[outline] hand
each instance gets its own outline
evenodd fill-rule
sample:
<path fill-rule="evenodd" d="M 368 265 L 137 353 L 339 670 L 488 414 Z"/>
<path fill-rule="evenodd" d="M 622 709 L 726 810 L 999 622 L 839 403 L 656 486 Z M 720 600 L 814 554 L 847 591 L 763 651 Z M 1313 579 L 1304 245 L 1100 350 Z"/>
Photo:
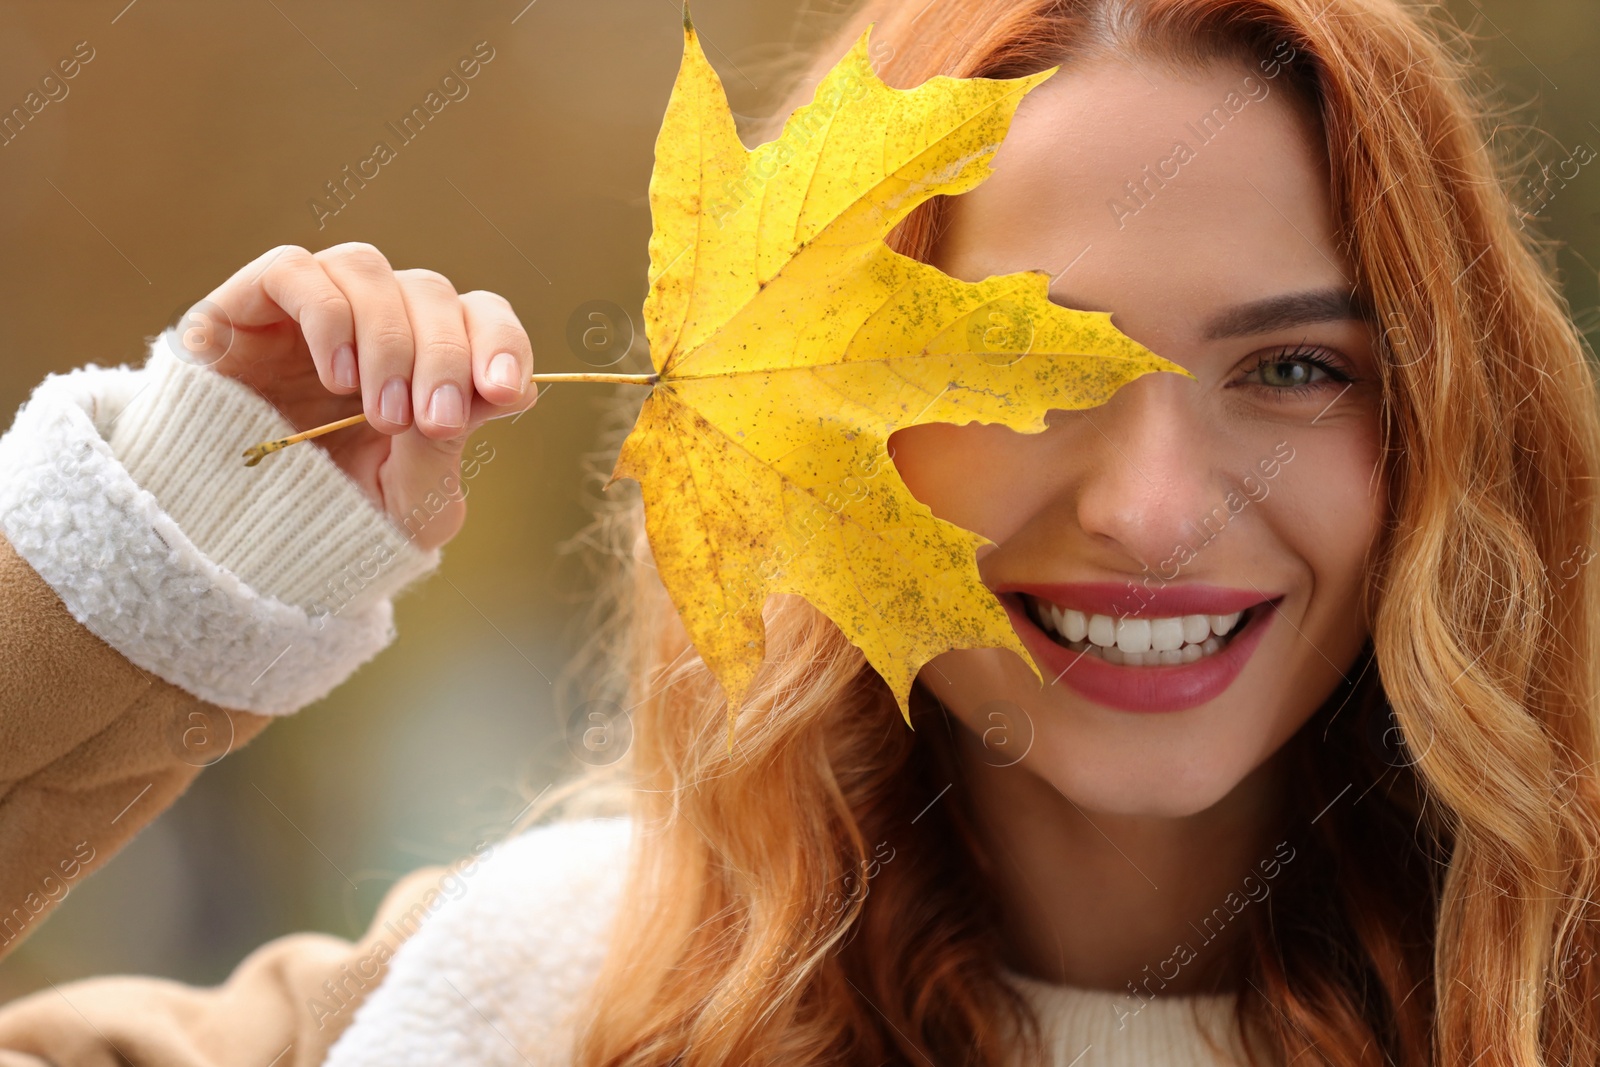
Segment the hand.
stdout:
<path fill-rule="evenodd" d="M 463 449 L 471 433 L 488 419 L 526 409 L 535 402 L 530 341 L 508 301 L 482 290 L 459 294 L 445 276 L 423 269 L 394 270 L 376 247 L 350 242 L 312 253 L 298 246 L 279 246 L 242 268 L 198 305 L 219 320 L 210 329 L 186 331 L 182 343 L 192 358 L 253 387 L 299 431 L 362 412 L 368 421 L 296 447 L 322 447 L 395 523 L 402 524 L 430 493 L 451 497 Z M 462 527 L 466 502 L 457 495 L 416 532 L 416 544 L 425 550 L 444 543 Z"/>

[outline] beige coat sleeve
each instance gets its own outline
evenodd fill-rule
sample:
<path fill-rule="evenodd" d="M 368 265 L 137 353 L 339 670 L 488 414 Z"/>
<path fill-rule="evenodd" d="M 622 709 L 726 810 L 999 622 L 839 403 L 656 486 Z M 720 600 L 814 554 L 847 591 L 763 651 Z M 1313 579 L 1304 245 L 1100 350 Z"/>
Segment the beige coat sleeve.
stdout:
<path fill-rule="evenodd" d="M 198 988 L 154 978 L 112 977 L 85 980 L 38 992 L 0 1009 L 0 1067 L 313 1067 L 320 1064 L 368 994 L 380 984 L 402 935 L 416 932 L 415 917 L 427 909 L 420 899 L 448 872 L 444 867 L 415 871 L 390 890 L 365 936 L 357 944 L 324 934 L 300 933 L 273 940 L 249 955 L 220 987 Z"/>
<path fill-rule="evenodd" d="M 0 858 L 0 953 L 9 952 L 32 932 L 75 883 L 102 864 L 181 793 L 211 756 L 207 747 L 222 745 L 230 733 L 235 748 L 252 738 L 270 720 L 265 716 L 217 708 L 141 670 L 74 619 L 56 594 L 4 539 L 0 537 Z"/>
<path fill-rule="evenodd" d="M 157 343 L 144 370 L 90 368 L 45 379 L 0 443 L 0 956 L 26 940 L 64 897 L 177 798 L 202 769 L 251 740 L 272 718 L 315 700 L 392 639 L 387 600 L 438 563 L 439 551 L 420 552 L 319 449 L 305 449 L 253 479 L 237 461 L 237 440 L 263 440 L 291 429 L 271 406 L 236 381 L 180 362 Z M 422 911 L 390 925 L 441 873 L 423 871 L 396 886 L 369 935 L 357 944 L 314 933 L 282 938 L 254 952 L 220 988 L 200 990 L 156 979 L 104 978 L 48 989 L 0 1008 L 0 1065 L 140 1064 L 272 1067 L 319 1064 Z M 301 660 L 257 680 L 292 637 Z"/>
<path fill-rule="evenodd" d="M 207 704 L 138 669 L 72 618 L 50 587 L 0 538 L 0 857 L 0 936 L 7 951 L 36 929 L 72 885 L 97 868 L 179 795 L 228 736 L 235 749 L 259 732 L 270 718 Z M 311 1067 L 320 1063 L 365 996 L 379 984 L 402 937 L 415 931 L 420 899 L 447 871 L 430 867 L 404 878 L 389 892 L 367 934 L 357 944 L 323 934 L 296 934 L 270 942 L 247 957 L 222 986 L 202 989 L 160 979 L 123 977 L 90 979 L 44 990 L 0 1008 L 0 1067 L 233 1067 Z"/>

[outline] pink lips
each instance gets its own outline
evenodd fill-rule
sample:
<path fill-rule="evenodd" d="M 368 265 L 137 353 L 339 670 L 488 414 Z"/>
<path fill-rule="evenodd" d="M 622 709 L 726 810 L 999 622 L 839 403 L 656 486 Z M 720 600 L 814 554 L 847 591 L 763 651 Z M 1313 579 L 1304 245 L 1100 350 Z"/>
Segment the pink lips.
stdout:
<path fill-rule="evenodd" d="M 1013 624 L 1048 679 L 1067 686 L 1093 702 L 1131 712 L 1177 711 L 1201 705 L 1221 695 L 1240 673 L 1273 621 L 1275 598 L 1257 592 L 1198 585 L 1167 586 L 1156 590 L 1135 590 L 1127 583 L 1077 583 L 1069 584 L 1001 584 L 995 593 L 1023 593 L 1086 613 L 1133 617 L 1166 617 L 1193 614 L 1230 614 L 1260 605 L 1222 651 L 1189 664 L 1158 667 L 1114 665 L 1092 654 L 1075 652 L 1055 642 L 1027 614 L 1016 595 L 1000 597 Z"/>

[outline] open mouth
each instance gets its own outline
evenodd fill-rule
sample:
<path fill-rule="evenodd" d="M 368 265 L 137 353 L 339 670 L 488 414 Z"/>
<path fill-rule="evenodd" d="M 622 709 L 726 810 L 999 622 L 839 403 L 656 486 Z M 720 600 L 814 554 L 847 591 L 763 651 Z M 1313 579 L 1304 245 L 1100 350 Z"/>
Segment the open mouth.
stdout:
<path fill-rule="evenodd" d="M 1161 617 L 1091 614 L 1059 606 L 1030 594 L 1018 593 L 1029 617 L 1054 643 L 1078 653 L 1086 653 L 1116 665 L 1153 667 L 1187 665 L 1221 652 L 1247 626 L 1257 612 L 1270 605 L 1263 604 L 1225 615 L 1190 615 Z"/>

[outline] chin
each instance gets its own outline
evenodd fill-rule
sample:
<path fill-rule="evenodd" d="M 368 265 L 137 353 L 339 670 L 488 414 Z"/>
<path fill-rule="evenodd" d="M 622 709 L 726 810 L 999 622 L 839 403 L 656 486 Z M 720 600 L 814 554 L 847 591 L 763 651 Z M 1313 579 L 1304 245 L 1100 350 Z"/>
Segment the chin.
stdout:
<path fill-rule="evenodd" d="M 1287 721 L 1259 723 L 1251 730 L 1237 706 L 1229 709 L 1231 722 L 1219 723 L 1215 715 L 1193 718 L 1174 731 L 1070 729 L 1041 731 L 1022 766 L 1087 813 L 1120 816 L 1183 818 L 1203 813 L 1226 799 L 1269 763 L 1295 724 Z M 1142 726 L 1180 725 L 1153 717 L 1138 723 Z"/>
<path fill-rule="evenodd" d="M 1146 765 L 1136 768 L 1106 768 L 1087 773 L 1058 772 L 1042 775 L 1050 784 L 1087 814 L 1096 815 L 1181 819 L 1202 813 L 1222 801 L 1243 781 L 1245 775 L 1227 776 L 1200 774 L 1185 778 L 1177 778 Z"/>
<path fill-rule="evenodd" d="M 1191 709 L 1165 713 L 1130 713 L 1102 707 L 1059 689 L 1039 695 L 1035 680 L 1007 653 L 984 649 L 949 653 L 941 664 L 939 695 L 964 729 L 974 760 L 1039 780 L 1038 787 L 1065 798 L 1085 813 L 1111 816 L 1183 818 L 1203 813 L 1224 800 L 1273 759 L 1313 710 L 1268 679 L 1242 678 L 1241 687 L 1256 691 L 1256 700 L 1224 699 Z M 1012 716 L 1019 724 L 1018 739 L 1026 738 L 1026 754 L 1012 764 L 1001 764 L 998 752 L 986 751 L 981 739 L 997 725 L 984 710 L 996 705 L 1015 709 Z"/>

